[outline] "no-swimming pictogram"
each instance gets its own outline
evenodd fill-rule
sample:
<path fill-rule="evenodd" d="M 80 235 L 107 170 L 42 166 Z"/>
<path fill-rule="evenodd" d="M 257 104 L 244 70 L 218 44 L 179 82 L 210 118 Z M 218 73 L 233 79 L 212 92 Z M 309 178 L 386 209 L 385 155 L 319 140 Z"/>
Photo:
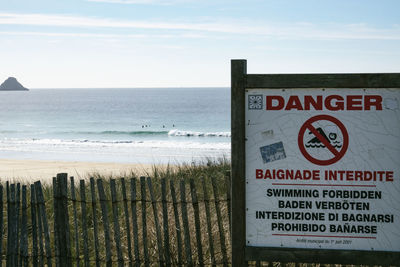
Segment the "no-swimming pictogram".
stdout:
<path fill-rule="evenodd" d="M 342 122 L 335 118 L 329 115 L 317 115 L 307 120 L 300 129 L 298 136 L 298 142 L 299 148 L 304 157 L 311 162 L 318 165 L 329 165 L 337 162 L 343 157 L 348 148 L 349 140 L 348 132 Z M 317 153 L 313 153 L 313 150 L 321 150 L 325 152 L 329 151 L 329 158 L 319 158 Z M 319 126 L 324 124 L 323 122 L 333 123 L 333 125 L 329 125 L 325 127 Z M 339 131 L 329 130 L 330 129 L 339 129 Z M 318 124 L 318 127 L 314 126 Z"/>

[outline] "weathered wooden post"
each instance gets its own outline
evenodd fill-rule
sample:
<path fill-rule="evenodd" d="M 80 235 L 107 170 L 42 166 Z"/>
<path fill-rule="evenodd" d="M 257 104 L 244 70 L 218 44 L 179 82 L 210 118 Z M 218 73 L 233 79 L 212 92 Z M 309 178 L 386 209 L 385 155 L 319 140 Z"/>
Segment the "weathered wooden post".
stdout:
<path fill-rule="evenodd" d="M 112 207 L 113 220 L 114 238 L 116 248 L 117 252 L 118 264 L 119 267 L 123 267 L 124 263 L 122 253 L 121 238 L 119 221 L 118 214 L 118 204 L 117 196 L 116 183 L 115 179 L 111 179 L 110 182 L 111 195 Z"/>
<path fill-rule="evenodd" d="M 173 206 L 176 233 L 177 247 L 177 262 L 179 266 L 183 266 L 184 265 L 182 253 L 183 252 L 182 237 L 181 238 L 182 230 L 179 218 L 178 201 L 176 195 L 176 193 L 173 180 L 170 180 L 170 189 Z"/>
<path fill-rule="evenodd" d="M 38 265 L 38 247 L 37 228 L 37 219 L 36 212 L 37 214 L 36 207 L 36 203 L 35 205 L 36 200 L 35 185 L 31 183 L 30 188 L 30 201 L 31 213 L 32 233 L 32 265 L 33 267 L 37 267 Z M 58 263 L 59 262 L 57 256 L 58 256 L 57 251 L 58 251 L 57 247 L 58 243 L 56 242 L 55 241 L 56 249 L 56 263 Z"/>
<path fill-rule="evenodd" d="M 59 263 L 60 267 L 68 267 L 72 266 L 70 239 L 69 221 L 67 197 L 67 180 L 68 176 L 66 172 L 57 174 L 55 189 L 56 189 L 55 196 L 55 206 L 54 204 L 55 212 L 55 229 L 57 238 L 56 242 L 56 246 L 58 250 L 59 259 Z"/>
<path fill-rule="evenodd" d="M 232 184 L 231 191 L 231 205 L 232 209 L 231 214 L 232 230 L 231 234 L 232 254 L 232 266 L 236 267 L 245 266 L 245 188 L 244 186 L 245 182 L 245 116 L 244 112 L 245 98 L 245 89 L 247 69 L 247 64 L 245 60 L 232 60 L 231 65 L 231 131 L 232 135 L 231 142 L 231 151 L 232 155 L 231 160 L 232 164 L 231 177 Z"/>
<path fill-rule="evenodd" d="M 29 263 L 28 262 L 28 228 L 27 207 L 27 186 L 23 184 L 22 189 L 22 206 L 21 223 L 21 227 L 20 248 L 20 258 L 21 256 L 20 265 L 18 266 L 22 266 L 27 267 Z M 2 192 L 1 193 L 0 199 L 2 199 Z M 2 212 L 2 206 L 0 209 Z M 1 228 L 0 226 L 0 230 L 1 232 Z M 2 187 L 1 190 L 2 191 Z"/>
<path fill-rule="evenodd" d="M 87 224 L 88 226 L 87 219 L 87 214 L 86 195 L 85 182 L 84 180 L 80 180 L 80 195 L 81 207 L 82 233 L 83 243 L 84 259 L 84 263 L 85 267 L 89 267 L 89 242 Z"/>
<path fill-rule="evenodd" d="M 90 180 L 91 201 L 91 202 L 93 221 L 93 231 L 94 241 L 95 257 L 96 267 L 100 267 L 100 256 L 99 247 L 98 228 L 97 209 L 96 202 L 96 198 L 95 181 L 93 177 L 91 177 Z"/>
<path fill-rule="evenodd" d="M 112 265 L 111 239 L 109 225 L 108 210 L 106 201 L 106 197 L 102 179 L 97 179 L 97 184 L 102 215 L 102 219 L 104 228 L 105 243 L 106 255 L 106 265 L 107 267 L 111 267 Z"/>
<path fill-rule="evenodd" d="M 3 226 L 4 222 L 3 213 L 3 186 L 4 185 L 0 184 L 0 251 L 2 251 L 3 235 Z M 2 267 L 2 259 L 0 259 L 0 267 Z"/>
<path fill-rule="evenodd" d="M 157 207 L 157 203 L 154 195 L 152 183 L 150 177 L 147 177 L 147 183 L 148 185 L 150 198 L 153 210 L 154 218 L 154 223 L 156 230 L 156 237 L 158 250 L 159 258 L 159 266 L 162 267 L 164 266 L 164 254 L 163 250 L 161 236 L 161 232 L 158 217 Z"/>
<path fill-rule="evenodd" d="M 138 218 L 137 211 L 137 197 L 136 182 L 136 178 L 131 178 L 130 181 L 131 210 L 132 220 L 132 225 L 134 244 L 135 265 L 135 267 L 139 267 L 140 265 L 139 243 L 138 230 L 138 221 L 137 216 Z"/>
<path fill-rule="evenodd" d="M 45 246 L 45 250 L 47 261 L 47 265 L 48 267 L 52 267 L 51 247 L 50 240 L 50 233 L 46 214 L 45 203 L 42 187 L 41 183 L 42 182 L 38 181 L 34 183 L 35 187 L 36 199 L 38 206 L 38 221 L 41 221 L 41 223 L 43 227 Z"/>

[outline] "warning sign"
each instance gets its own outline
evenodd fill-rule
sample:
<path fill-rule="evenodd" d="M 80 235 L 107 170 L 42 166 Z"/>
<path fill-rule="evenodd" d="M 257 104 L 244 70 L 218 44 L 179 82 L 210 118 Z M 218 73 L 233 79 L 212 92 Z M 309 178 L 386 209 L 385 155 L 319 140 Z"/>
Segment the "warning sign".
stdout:
<path fill-rule="evenodd" d="M 271 247 L 382 251 L 400 251 L 399 235 L 400 212 L 398 206 L 400 197 L 400 89 L 331 89 L 327 88 L 313 89 L 252 89 L 246 90 L 245 106 L 246 202 L 246 246 Z"/>
<path fill-rule="evenodd" d="M 304 157 L 314 164 L 321 165 L 330 165 L 340 160 L 344 155 L 347 150 L 349 142 L 348 132 L 343 124 L 337 119 L 329 115 L 317 115 L 307 120 L 300 129 L 298 139 L 299 148 Z M 321 151 L 328 150 L 332 155 L 332 157 L 328 159 L 322 159 L 318 157 L 320 150 Z M 327 125 L 323 122 L 325 121 L 332 123 Z M 325 128 L 320 124 L 326 125 Z M 303 139 L 309 139 L 305 142 Z M 313 154 L 317 154 L 317 156 L 313 156 Z"/>

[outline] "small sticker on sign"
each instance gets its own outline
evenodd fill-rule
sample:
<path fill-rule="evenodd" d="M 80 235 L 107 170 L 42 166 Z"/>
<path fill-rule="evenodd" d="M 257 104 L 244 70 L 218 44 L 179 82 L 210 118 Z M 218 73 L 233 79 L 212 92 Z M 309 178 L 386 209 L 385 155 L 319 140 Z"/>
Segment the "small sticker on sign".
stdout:
<path fill-rule="evenodd" d="M 278 142 L 276 143 L 261 147 L 260 148 L 261 155 L 264 163 L 267 163 L 272 162 L 278 160 L 285 159 L 286 157 L 285 151 L 282 142 Z"/>
<path fill-rule="evenodd" d="M 262 132 L 261 131 L 261 136 L 266 139 L 273 138 L 274 134 L 273 130 L 267 130 Z"/>

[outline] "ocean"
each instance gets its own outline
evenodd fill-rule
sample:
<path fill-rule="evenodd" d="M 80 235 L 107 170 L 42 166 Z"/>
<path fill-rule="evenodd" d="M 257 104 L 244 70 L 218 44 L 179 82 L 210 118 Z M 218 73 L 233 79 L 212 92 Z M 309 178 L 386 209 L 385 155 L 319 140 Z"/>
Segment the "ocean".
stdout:
<path fill-rule="evenodd" d="M 170 164 L 199 162 L 209 159 L 230 158 L 230 88 L 141 88 L 124 89 L 110 88 L 108 89 L 33 89 L 25 91 L 0 92 L 0 158 L 9 159 L 19 159 L 133 163 Z"/>

